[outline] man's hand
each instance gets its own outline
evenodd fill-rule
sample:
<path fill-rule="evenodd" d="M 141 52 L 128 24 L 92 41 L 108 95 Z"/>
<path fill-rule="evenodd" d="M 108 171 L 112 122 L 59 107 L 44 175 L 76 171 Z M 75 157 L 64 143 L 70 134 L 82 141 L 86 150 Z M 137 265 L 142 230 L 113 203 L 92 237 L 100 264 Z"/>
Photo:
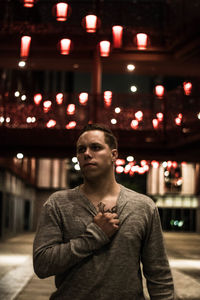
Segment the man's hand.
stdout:
<path fill-rule="evenodd" d="M 103 215 L 100 211 L 94 218 L 94 223 L 98 225 L 109 238 L 118 230 L 119 226 L 119 222 L 118 215 L 115 213 L 103 213 Z"/>

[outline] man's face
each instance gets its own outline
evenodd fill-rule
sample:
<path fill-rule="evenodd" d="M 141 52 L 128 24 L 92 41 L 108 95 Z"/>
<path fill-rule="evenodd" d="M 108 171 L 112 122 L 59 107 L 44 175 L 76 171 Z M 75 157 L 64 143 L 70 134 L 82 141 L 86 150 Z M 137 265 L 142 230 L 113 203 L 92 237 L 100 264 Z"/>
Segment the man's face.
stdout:
<path fill-rule="evenodd" d="M 90 178 L 100 176 L 104 176 L 109 171 L 113 170 L 113 164 L 117 157 L 117 149 L 110 149 L 109 145 L 105 143 L 105 139 L 104 132 L 99 130 L 90 130 L 92 131 L 87 131 L 82 134 L 79 138 L 77 142 L 77 156 L 80 166 L 82 172 L 85 178 Z"/>

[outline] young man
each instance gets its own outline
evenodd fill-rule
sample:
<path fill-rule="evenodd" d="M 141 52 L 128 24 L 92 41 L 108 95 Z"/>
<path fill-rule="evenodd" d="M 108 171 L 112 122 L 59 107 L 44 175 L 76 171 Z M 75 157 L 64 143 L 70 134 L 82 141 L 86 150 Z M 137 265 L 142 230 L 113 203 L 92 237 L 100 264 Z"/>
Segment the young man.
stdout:
<path fill-rule="evenodd" d="M 44 205 L 34 243 L 34 268 L 37 275 L 42 278 L 54 275 L 57 291 L 53 293 L 50 299 L 67 300 L 137 300 L 144 299 L 142 282 L 141 267 L 142 263 L 149 293 L 151 299 L 168 300 L 174 299 L 174 293 L 173 282 L 164 246 L 158 211 L 153 201 L 149 198 L 126 188 L 115 181 L 114 167 L 118 154 L 116 139 L 110 130 L 96 124 L 91 124 L 84 129 L 77 142 L 77 156 L 83 176 L 83 184 L 73 189 L 54 193 Z"/>

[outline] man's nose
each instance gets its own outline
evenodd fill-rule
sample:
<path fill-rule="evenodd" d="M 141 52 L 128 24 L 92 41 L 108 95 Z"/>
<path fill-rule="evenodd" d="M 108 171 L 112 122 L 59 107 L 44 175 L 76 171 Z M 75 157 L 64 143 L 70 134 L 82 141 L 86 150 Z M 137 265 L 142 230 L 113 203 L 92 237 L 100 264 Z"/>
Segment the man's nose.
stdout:
<path fill-rule="evenodd" d="M 85 152 L 84 153 L 84 158 L 86 159 L 91 157 L 91 152 L 89 148 L 90 147 L 86 148 Z"/>

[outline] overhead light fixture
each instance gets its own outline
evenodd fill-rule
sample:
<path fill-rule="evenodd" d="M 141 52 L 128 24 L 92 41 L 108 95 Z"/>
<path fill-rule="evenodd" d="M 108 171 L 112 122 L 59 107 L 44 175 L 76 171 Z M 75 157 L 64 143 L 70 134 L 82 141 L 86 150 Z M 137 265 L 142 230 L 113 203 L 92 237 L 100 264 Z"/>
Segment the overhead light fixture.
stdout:
<path fill-rule="evenodd" d="M 24 0 L 23 3 L 24 7 L 28 8 L 32 8 L 34 6 L 35 2 L 35 0 Z"/>
<path fill-rule="evenodd" d="M 137 87 L 133 85 L 133 87 L 132 85 L 130 89 L 133 93 L 137 91 Z"/>
<path fill-rule="evenodd" d="M 88 101 L 88 94 L 89 93 L 83 92 L 79 94 L 79 103 L 82 105 L 86 105 Z"/>
<path fill-rule="evenodd" d="M 82 25 L 86 30 L 86 32 L 91 33 L 95 33 L 100 24 L 99 18 L 97 16 L 93 14 L 88 14 L 90 15 L 85 16 L 82 21 Z"/>
<path fill-rule="evenodd" d="M 63 55 L 68 55 L 70 53 L 71 47 L 71 40 L 66 38 L 62 39 L 60 41 L 60 53 Z"/>
<path fill-rule="evenodd" d="M 75 112 L 75 108 L 76 110 L 75 104 L 69 104 L 67 107 L 67 114 L 69 115 L 73 115 Z"/>
<path fill-rule="evenodd" d="M 23 59 L 27 59 L 27 58 L 29 54 L 31 39 L 31 37 L 29 36 L 22 36 L 21 38 L 21 42 L 20 57 Z"/>
<path fill-rule="evenodd" d="M 137 47 L 139 50 L 145 50 L 147 48 L 147 44 L 148 38 L 147 34 L 143 33 L 139 33 L 136 35 L 136 39 Z"/>
<path fill-rule="evenodd" d="M 113 46 L 115 48 L 121 48 L 122 44 L 122 43 L 123 27 L 118 25 L 114 26 L 112 28 Z"/>
<path fill-rule="evenodd" d="M 135 65 L 131 64 L 128 64 L 127 67 L 128 71 L 133 71 L 135 69 Z"/>
<path fill-rule="evenodd" d="M 164 92 L 165 90 L 163 85 L 156 85 L 155 88 L 155 94 L 158 98 L 162 98 L 164 96 Z"/>
<path fill-rule="evenodd" d="M 66 21 L 69 16 L 70 12 L 71 12 L 71 8 L 70 7 L 67 3 L 63 2 L 60 2 L 55 5 L 55 10 L 56 20 L 62 22 Z"/>
<path fill-rule="evenodd" d="M 56 101 L 58 105 L 61 105 L 63 102 L 63 97 L 64 97 L 63 93 L 58 93 L 56 96 Z"/>
<path fill-rule="evenodd" d="M 191 94 L 192 88 L 192 83 L 187 81 L 186 80 L 183 84 L 184 92 L 186 96 L 187 94 L 187 96 Z"/>
<path fill-rule="evenodd" d="M 34 103 L 37 105 L 39 105 L 42 100 L 42 96 L 39 92 L 38 94 L 35 94 L 34 97 Z"/>
<path fill-rule="evenodd" d="M 19 67 L 22 68 L 26 66 L 26 62 L 22 60 L 20 60 L 18 64 Z"/>
<path fill-rule="evenodd" d="M 104 91 L 104 104 L 106 107 L 110 107 L 112 102 L 112 91 Z"/>
<path fill-rule="evenodd" d="M 110 42 L 106 40 L 105 41 L 101 41 L 99 45 L 100 45 L 100 55 L 103 57 L 108 57 L 110 53 Z"/>

